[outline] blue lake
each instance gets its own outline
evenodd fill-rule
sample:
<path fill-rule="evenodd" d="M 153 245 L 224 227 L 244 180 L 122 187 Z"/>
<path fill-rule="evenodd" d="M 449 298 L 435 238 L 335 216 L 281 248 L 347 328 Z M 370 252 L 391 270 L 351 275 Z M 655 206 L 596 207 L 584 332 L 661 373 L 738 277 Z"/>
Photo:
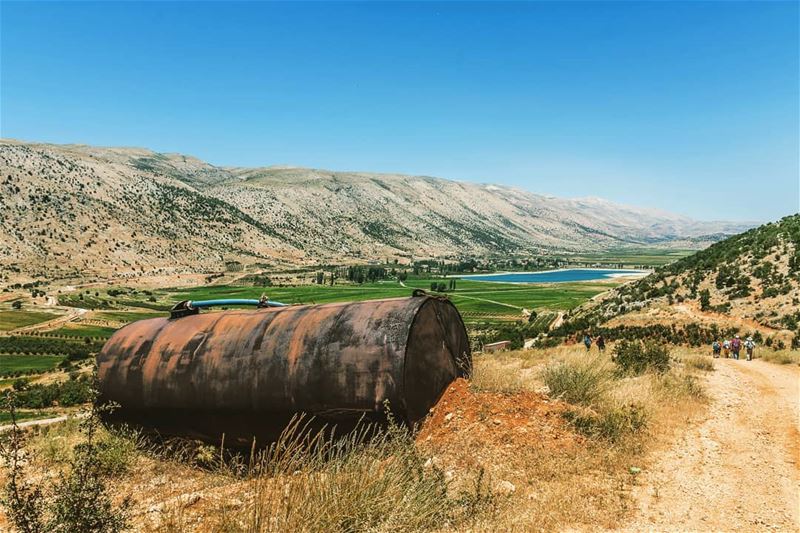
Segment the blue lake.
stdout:
<path fill-rule="evenodd" d="M 490 274 L 461 276 L 464 280 L 512 283 L 550 283 L 584 281 L 601 280 L 620 276 L 645 275 L 648 271 L 623 269 L 565 269 L 559 270 L 535 272 Z"/>

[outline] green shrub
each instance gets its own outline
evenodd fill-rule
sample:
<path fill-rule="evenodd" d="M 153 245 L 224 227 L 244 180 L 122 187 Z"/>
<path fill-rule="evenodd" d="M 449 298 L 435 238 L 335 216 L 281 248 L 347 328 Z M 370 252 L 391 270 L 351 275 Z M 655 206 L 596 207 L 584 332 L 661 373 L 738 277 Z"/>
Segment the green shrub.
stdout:
<path fill-rule="evenodd" d="M 106 487 L 104 467 L 101 442 L 94 442 L 94 434 L 98 421 L 89 419 L 85 422 L 96 426 L 92 429 L 85 429 L 87 436 L 86 441 L 74 449 L 74 458 L 67 472 L 62 472 L 54 488 L 54 497 L 50 505 L 51 518 L 48 530 L 54 533 L 94 532 L 99 533 L 117 533 L 128 529 L 127 508 L 129 503 L 124 501 L 121 507 L 114 507 Z"/>
<path fill-rule="evenodd" d="M 60 471 L 55 483 L 49 478 L 33 481 L 20 458 L 24 455 L 22 433 L 16 423 L 15 410 L 15 395 L 8 395 L 6 401 L 12 416 L 12 426 L 9 444 L 0 447 L 8 473 L 8 479 L 0 501 L 16 529 L 25 533 L 84 533 L 117 533 L 128 529 L 128 514 L 129 500 L 125 500 L 119 505 L 113 505 L 106 484 L 97 432 L 100 424 L 97 409 L 93 409 L 80 425 L 84 441 L 72 450 L 66 469 Z"/>
<path fill-rule="evenodd" d="M 562 399 L 570 403 L 588 405 L 594 403 L 604 395 L 610 384 L 610 375 L 602 361 L 598 358 L 593 360 L 577 362 L 564 362 L 547 366 L 544 370 L 542 376 L 543 380 L 548 387 L 552 396 Z"/>
<path fill-rule="evenodd" d="M 23 390 L 17 391 L 15 401 L 19 407 L 38 409 L 54 406 L 57 402 L 60 406 L 74 406 L 88 402 L 91 398 L 92 385 L 91 378 L 87 375 L 72 374 L 69 380 L 61 383 L 41 384 L 30 384 Z M 10 394 L 6 391 L 4 395 Z"/>
<path fill-rule="evenodd" d="M 667 372 L 670 366 L 670 355 L 666 346 L 650 341 L 644 342 L 623 340 L 618 343 L 614 350 L 612 359 L 618 366 L 622 373 L 638 375 L 643 373 L 648 370 L 652 370 L 661 373 Z"/>
<path fill-rule="evenodd" d="M 20 392 L 21 391 L 27 390 L 30 383 L 30 378 L 19 378 L 14 380 L 12 387 L 14 391 Z"/>

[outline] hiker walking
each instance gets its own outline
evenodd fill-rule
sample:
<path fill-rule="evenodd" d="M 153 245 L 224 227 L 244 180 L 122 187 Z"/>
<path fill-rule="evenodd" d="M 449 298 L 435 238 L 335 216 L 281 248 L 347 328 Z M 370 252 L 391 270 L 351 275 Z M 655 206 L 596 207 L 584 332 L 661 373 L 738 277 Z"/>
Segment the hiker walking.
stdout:
<path fill-rule="evenodd" d="M 725 358 L 729 358 L 730 356 L 730 344 L 731 346 L 730 340 L 726 339 L 723 342 L 722 347 L 722 351 Z"/>
<path fill-rule="evenodd" d="M 722 346 L 719 340 L 714 340 L 712 344 L 712 354 L 713 358 L 719 358 Z"/>
<path fill-rule="evenodd" d="M 587 351 L 591 350 L 592 341 L 592 337 L 588 334 L 590 333 L 585 333 L 583 341 Z"/>
<path fill-rule="evenodd" d="M 749 335 L 744 344 L 746 351 L 746 359 L 750 362 L 753 358 L 753 352 L 755 347 L 755 343 L 750 335 Z"/>
<path fill-rule="evenodd" d="M 740 339 L 739 335 L 736 335 L 731 343 L 731 349 L 734 359 L 737 360 L 739 359 L 739 354 L 741 347 L 742 343 Z"/>
<path fill-rule="evenodd" d="M 595 341 L 599 351 L 604 353 L 605 347 L 605 340 L 602 334 L 601 334 L 597 336 Z"/>

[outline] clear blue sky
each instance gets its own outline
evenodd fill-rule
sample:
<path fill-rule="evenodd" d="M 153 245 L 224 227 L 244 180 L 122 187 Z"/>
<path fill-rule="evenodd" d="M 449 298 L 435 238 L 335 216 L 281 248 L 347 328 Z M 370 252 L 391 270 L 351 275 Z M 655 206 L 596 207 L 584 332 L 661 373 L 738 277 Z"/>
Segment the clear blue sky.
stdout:
<path fill-rule="evenodd" d="M 0 135 L 24 140 L 134 146 L 191 154 L 219 165 L 253 166 L 287 164 L 342 170 L 381 171 L 433 175 L 452 179 L 501 183 L 561 196 L 599 196 L 631 204 L 667 209 L 704 219 L 771 220 L 800 210 L 798 2 L 430 3 L 18 3 L 2 1 Z"/>

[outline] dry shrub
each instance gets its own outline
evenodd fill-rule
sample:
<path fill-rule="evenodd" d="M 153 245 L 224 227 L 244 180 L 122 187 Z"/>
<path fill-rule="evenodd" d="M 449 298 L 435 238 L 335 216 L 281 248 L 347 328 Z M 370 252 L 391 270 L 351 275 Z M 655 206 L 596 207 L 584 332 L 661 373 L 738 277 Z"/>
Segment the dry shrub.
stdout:
<path fill-rule="evenodd" d="M 605 361 L 599 357 L 588 360 L 578 360 L 566 361 L 549 365 L 542 371 L 542 379 L 549 389 L 551 396 L 574 404 L 591 405 L 601 401 L 611 385 L 611 374 Z"/>
<path fill-rule="evenodd" d="M 706 394 L 704 389 L 697 377 L 688 372 L 671 371 L 665 374 L 653 377 L 655 388 L 659 401 L 667 403 L 681 404 L 687 400 L 696 400 L 700 401 L 706 399 Z"/>
<path fill-rule="evenodd" d="M 688 357 L 684 358 L 684 362 L 688 367 L 704 371 L 713 371 L 714 367 L 713 360 L 709 357 L 698 355 Z"/>
<path fill-rule="evenodd" d="M 648 413 L 644 405 L 640 403 L 624 403 L 604 402 L 597 410 L 587 409 L 576 409 L 565 412 L 565 417 L 579 432 L 590 437 L 602 439 L 617 443 L 628 437 L 638 435 L 646 429 L 648 422 Z"/>
<path fill-rule="evenodd" d="M 783 350 L 777 351 L 765 349 L 755 351 L 755 357 L 763 359 L 769 362 L 784 365 L 788 365 L 793 364 L 800 365 L 800 350 Z"/>

